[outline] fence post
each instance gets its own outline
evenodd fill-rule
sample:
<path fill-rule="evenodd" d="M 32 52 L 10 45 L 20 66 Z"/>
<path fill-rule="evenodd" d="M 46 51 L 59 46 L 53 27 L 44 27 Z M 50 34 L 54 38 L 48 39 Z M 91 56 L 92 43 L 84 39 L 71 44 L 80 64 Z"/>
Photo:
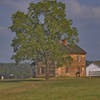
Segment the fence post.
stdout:
<path fill-rule="evenodd" d="M 91 72 L 90 70 L 89 72 L 89 79 L 91 80 L 92 79 Z"/>

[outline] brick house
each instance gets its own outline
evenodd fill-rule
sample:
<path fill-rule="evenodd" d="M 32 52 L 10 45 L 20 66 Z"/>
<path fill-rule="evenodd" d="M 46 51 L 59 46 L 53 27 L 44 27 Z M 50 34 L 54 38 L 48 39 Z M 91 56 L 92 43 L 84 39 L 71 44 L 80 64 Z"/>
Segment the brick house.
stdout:
<path fill-rule="evenodd" d="M 64 39 L 63 42 L 63 43 L 66 48 L 66 50 L 70 51 L 69 52 L 69 54 L 73 59 L 73 63 L 72 61 L 71 65 L 68 65 L 68 63 L 65 63 L 67 64 L 63 66 L 58 68 L 58 67 L 53 64 L 51 64 L 49 69 L 50 77 L 59 77 L 72 76 L 76 76 L 76 74 L 79 74 L 81 76 L 85 76 L 86 66 L 85 67 L 86 59 L 86 52 L 81 48 L 77 45 L 76 44 L 75 48 L 73 48 L 68 44 L 67 43 Z M 42 62 L 40 62 L 36 65 L 35 69 L 36 67 L 35 72 L 35 76 L 38 77 L 44 77 L 45 75 L 45 65 L 42 64 Z"/>

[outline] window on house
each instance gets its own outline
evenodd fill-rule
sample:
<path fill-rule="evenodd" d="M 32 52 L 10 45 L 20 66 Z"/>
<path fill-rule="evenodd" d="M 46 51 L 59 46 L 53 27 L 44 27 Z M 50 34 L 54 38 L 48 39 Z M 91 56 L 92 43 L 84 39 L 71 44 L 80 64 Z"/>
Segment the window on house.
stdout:
<path fill-rule="evenodd" d="M 77 70 L 79 72 L 81 72 L 81 67 L 78 67 Z"/>
<path fill-rule="evenodd" d="M 45 72 L 45 68 L 43 66 L 41 71 L 43 75 Z"/>
<path fill-rule="evenodd" d="M 66 67 L 66 73 L 69 73 L 70 71 L 69 67 Z"/>
<path fill-rule="evenodd" d="M 81 61 L 81 57 L 79 56 L 77 56 L 77 61 L 80 62 Z"/>
<path fill-rule="evenodd" d="M 40 67 L 40 74 L 44 74 L 45 72 L 45 71 L 44 67 Z"/>

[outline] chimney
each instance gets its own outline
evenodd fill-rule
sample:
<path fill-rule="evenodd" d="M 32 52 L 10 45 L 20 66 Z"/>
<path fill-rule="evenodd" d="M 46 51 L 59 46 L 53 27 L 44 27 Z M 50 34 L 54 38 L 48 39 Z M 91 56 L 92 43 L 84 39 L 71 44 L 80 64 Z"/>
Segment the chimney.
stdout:
<path fill-rule="evenodd" d="M 62 40 L 63 45 L 66 46 L 67 46 L 67 41 L 66 40 Z"/>

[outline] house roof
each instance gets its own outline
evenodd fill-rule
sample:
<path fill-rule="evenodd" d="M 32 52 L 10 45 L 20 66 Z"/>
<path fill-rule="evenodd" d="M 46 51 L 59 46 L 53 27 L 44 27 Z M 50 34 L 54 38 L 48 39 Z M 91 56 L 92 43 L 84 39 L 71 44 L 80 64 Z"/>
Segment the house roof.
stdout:
<path fill-rule="evenodd" d="M 94 62 L 92 63 L 100 67 L 100 61 L 96 61 Z"/>
<path fill-rule="evenodd" d="M 68 44 L 67 43 L 66 47 L 69 53 L 72 54 L 86 54 L 86 51 L 81 48 L 77 45 L 76 45 L 73 47 L 72 47 Z"/>

